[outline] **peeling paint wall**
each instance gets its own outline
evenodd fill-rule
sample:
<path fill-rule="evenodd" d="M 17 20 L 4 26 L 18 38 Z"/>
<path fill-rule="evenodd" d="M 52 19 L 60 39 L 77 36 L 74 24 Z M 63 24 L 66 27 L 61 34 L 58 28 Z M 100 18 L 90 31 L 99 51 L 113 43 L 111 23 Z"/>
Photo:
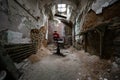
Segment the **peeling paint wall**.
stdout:
<path fill-rule="evenodd" d="M 9 30 L 7 32 L 8 36 L 7 34 L 8 43 L 12 43 L 16 44 L 23 43 L 29 43 L 30 41 L 30 39 L 28 38 L 23 38 L 23 34 L 22 33 Z"/>
<path fill-rule="evenodd" d="M 103 9 L 101 14 L 95 14 L 97 13 L 92 10 L 89 11 L 85 17 L 84 25 L 81 27 L 83 27 L 83 31 L 90 30 L 88 29 L 93 29 L 94 27 L 98 27 L 98 26 L 104 31 L 104 27 L 109 27 L 107 28 L 105 29 L 105 33 L 103 39 L 103 55 L 101 56 L 105 57 L 110 58 L 110 57 L 113 53 L 113 41 L 115 36 L 114 33 L 116 33 L 117 29 L 115 31 L 114 29 L 115 27 L 117 28 L 117 26 L 114 26 L 113 25 L 113 30 L 109 30 L 108 28 L 112 26 L 110 26 L 110 23 L 116 24 L 119 22 L 120 16 L 120 1 L 117 1 L 117 2 Z M 88 32 L 87 37 L 88 35 L 86 44 L 88 52 L 95 54 L 100 55 L 100 34 L 97 30 L 93 30 L 92 32 L 92 30 Z M 109 23 L 109 24 L 105 25 L 103 25 L 99 26 L 101 24 L 105 24 L 103 23 Z"/>
<path fill-rule="evenodd" d="M 95 11 L 96 14 L 98 14 L 102 13 L 103 8 L 107 7 L 117 1 L 119 0 L 95 0 L 97 1 L 93 3 L 92 6 L 92 10 Z"/>
<path fill-rule="evenodd" d="M 66 48 L 71 46 L 72 44 L 72 25 L 67 26 L 69 25 L 65 25 L 65 44 Z"/>
<path fill-rule="evenodd" d="M 8 8 L 7 1 L 5 0 L 0 0 L 0 30 L 4 30 L 10 27 L 10 23 L 8 17 Z"/>
<path fill-rule="evenodd" d="M 119 10 L 120 5 L 120 1 L 110 6 L 103 9 L 103 13 L 99 14 L 97 14 L 92 10 L 89 11 L 85 18 L 84 25 L 83 26 L 84 30 L 88 28 L 93 27 L 101 23 L 106 21 L 110 21 L 111 19 L 116 17 L 120 17 L 120 8 Z"/>
<path fill-rule="evenodd" d="M 30 29 L 35 28 L 37 28 L 37 21 L 35 21 L 33 17 L 32 17 L 22 8 L 13 0 L 12 0 L 8 2 L 9 8 L 9 16 L 10 22 L 12 25 L 13 26 L 9 28 L 16 31 L 22 32 L 25 37 L 29 37 Z M 34 16 L 36 15 L 33 15 L 37 13 L 36 12 L 35 10 L 36 10 L 37 6 L 36 8 L 36 5 L 31 2 L 31 3 L 26 0 L 25 2 L 18 2 L 21 4 L 27 9 L 30 10 L 28 9 L 33 10 L 35 11 L 35 12 L 36 13 L 32 13 L 32 12 L 30 13 Z"/>
<path fill-rule="evenodd" d="M 103 0 L 87 1 L 83 1 L 81 0 L 81 5 L 77 7 L 80 9 L 77 14 L 78 15 L 74 15 L 74 17 L 72 17 L 75 22 L 75 24 L 73 25 L 75 25 L 73 29 L 74 29 L 73 32 L 74 36 L 73 34 L 73 38 L 75 38 L 74 44 L 75 42 L 75 47 L 81 49 L 78 47 L 81 47 L 79 43 L 82 42 L 83 38 L 79 38 L 83 36 L 78 35 L 83 31 L 87 30 L 89 28 L 94 27 L 104 22 L 109 22 L 112 18 L 119 17 L 120 17 L 120 8 L 119 10 L 120 4 L 118 0 Z M 97 44 L 100 42 L 96 43 L 98 42 L 95 43 Z M 89 38 L 91 39 L 90 41 L 93 39 Z M 99 52 L 99 50 L 96 51 Z M 94 44 L 93 42 L 92 44 Z M 93 51 L 95 51 L 94 49 Z M 96 38 L 97 40 L 97 37 Z"/>
<path fill-rule="evenodd" d="M 80 35 L 80 33 L 83 29 L 83 27 L 82 27 L 84 23 L 85 19 L 85 15 L 86 16 L 88 11 L 89 11 L 94 0 L 93 1 L 85 0 L 87 1 L 81 0 L 81 2 L 79 6 L 78 7 L 77 16 L 76 14 L 75 21 L 75 27 L 74 25 L 75 29 L 75 32 L 74 30 L 75 35 L 74 33 L 75 39 L 74 43 L 77 44 L 78 44 L 78 45 L 79 46 L 79 44 L 77 43 L 79 43 L 79 42 L 81 39 L 79 33 Z M 77 47 L 77 46 L 76 44 L 75 47 Z M 74 16 L 75 16 L 75 15 L 74 14 Z"/>
<path fill-rule="evenodd" d="M 44 13 L 43 11 L 40 11 L 39 6 L 37 1 L 33 0 L 23 0 L 25 1 L 21 0 L 16 0 L 28 11 L 26 11 L 18 4 L 13 0 L 1 0 L 0 3 L 1 3 L 0 8 L 0 30 L 4 30 L 7 29 L 17 33 L 17 32 L 22 34 L 22 37 L 20 38 L 30 38 L 30 30 L 35 28 L 40 29 L 41 26 L 46 25 L 47 27 L 47 17 Z M 21 43 L 20 39 L 19 41 L 18 39 L 18 43 Z M 14 43 L 14 41 L 7 41 L 10 42 Z M 34 17 L 34 18 L 31 16 L 32 14 Z M 10 36 L 8 32 L 9 38 Z M 16 35 L 17 37 L 17 34 Z M 12 35 L 11 36 L 12 38 Z"/>

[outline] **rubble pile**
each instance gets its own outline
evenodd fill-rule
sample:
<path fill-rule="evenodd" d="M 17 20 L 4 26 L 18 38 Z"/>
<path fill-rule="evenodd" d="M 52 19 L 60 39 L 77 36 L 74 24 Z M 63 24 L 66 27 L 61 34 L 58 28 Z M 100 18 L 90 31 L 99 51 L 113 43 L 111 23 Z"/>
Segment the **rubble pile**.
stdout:
<path fill-rule="evenodd" d="M 102 76 L 105 71 L 109 68 L 110 68 L 111 62 L 108 60 L 103 60 L 99 58 L 100 57 L 93 55 L 88 54 L 90 53 L 86 53 L 83 51 L 78 51 L 77 54 L 78 55 L 80 59 L 82 64 L 81 65 L 83 66 L 80 66 L 85 68 L 83 68 L 79 71 L 81 74 L 82 78 L 78 79 L 81 80 L 104 80 L 105 77 Z"/>
<path fill-rule="evenodd" d="M 29 59 L 32 63 L 38 62 L 40 60 L 44 57 L 50 54 L 52 54 L 49 50 L 42 45 L 40 49 L 39 48 L 37 53 L 30 56 Z"/>

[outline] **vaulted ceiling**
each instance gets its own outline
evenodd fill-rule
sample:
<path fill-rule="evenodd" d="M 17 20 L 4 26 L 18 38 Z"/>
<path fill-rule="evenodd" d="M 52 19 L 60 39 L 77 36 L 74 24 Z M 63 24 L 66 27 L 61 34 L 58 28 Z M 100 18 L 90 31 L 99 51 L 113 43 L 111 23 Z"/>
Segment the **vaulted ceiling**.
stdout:
<path fill-rule="evenodd" d="M 53 18 L 54 14 L 53 13 L 57 13 L 55 12 L 57 11 L 53 9 L 56 9 L 53 7 L 56 6 L 58 4 L 65 4 L 69 5 L 69 12 L 70 10 L 69 15 L 69 19 L 67 19 L 73 21 L 71 22 L 75 21 L 76 18 L 81 14 L 82 14 L 82 11 L 85 11 L 86 8 L 86 12 L 89 7 L 90 7 L 94 0 L 37 0 L 35 1 L 39 3 L 38 6 L 39 4 L 39 8 L 42 12 L 43 10 L 45 15 L 46 14 Z M 53 12 L 53 11 L 54 10 L 55 11 Z M 66 16 L 68 16 L 67 14 Z"/>

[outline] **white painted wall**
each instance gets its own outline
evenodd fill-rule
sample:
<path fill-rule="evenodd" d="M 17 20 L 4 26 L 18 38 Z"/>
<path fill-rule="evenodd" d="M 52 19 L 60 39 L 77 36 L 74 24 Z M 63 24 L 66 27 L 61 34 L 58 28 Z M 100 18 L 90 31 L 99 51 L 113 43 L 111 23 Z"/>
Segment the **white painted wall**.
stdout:
<path fill-rule="evenodd" d="M 23 34 L 22 33 L 9 30 L 7 32 L 8 36 L 7 34 L 8 43 L 12 44 L 10 43 L 14 44 L 19 43 L 29 43 L 30 41 L 30 39 L 28 38 L 23 38 Z"/>

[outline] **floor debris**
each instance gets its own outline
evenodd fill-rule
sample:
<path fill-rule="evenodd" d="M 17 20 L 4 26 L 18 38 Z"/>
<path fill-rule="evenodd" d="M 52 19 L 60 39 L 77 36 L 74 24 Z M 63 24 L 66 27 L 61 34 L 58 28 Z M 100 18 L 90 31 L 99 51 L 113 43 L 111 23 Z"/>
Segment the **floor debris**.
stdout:
<path fill-rule="evenodd" d="M 21 76 L 20 80 L 110 80 L 105 76 L 109 76 L 108 75 L 107 73 L 111 70 L 107 70 L 110 69 L 111 62 L 108 60 L 103 60 L 98 57 L 94 55 L 89 55 L 89 53 L 85 53 L 84 51 L 78 51 L 72 48 L 68 48 L 70 49 L 61 50 L 62 53 L 67 53 L 67 56 L 65 57 L 58 56 L 56 55 L 52 55 L 51 53 L 45 57 L 38 61 L 30 64 L 29 66 L 25 68 L 25 73 L 24 71 L 22 78 Z M 52 49 L 51 46 L 48 46 L 48 50 L 49 48 L 50 52 L 54 52 L 55 49 Z M 43 50 L 46 54 L 46 50 L 43 49 Z M 119 78 L 117 75 L 116 78 Z"/>
<path fill-rule="evenodd" d="M 40 60 L 44 57 L 50 54 L 52 54 L 48 49 L 43 46 L 38 50 L 38 52 L 37 53 L 30 56 L 29 59 L 32 63 L 38 62 Z"/>

